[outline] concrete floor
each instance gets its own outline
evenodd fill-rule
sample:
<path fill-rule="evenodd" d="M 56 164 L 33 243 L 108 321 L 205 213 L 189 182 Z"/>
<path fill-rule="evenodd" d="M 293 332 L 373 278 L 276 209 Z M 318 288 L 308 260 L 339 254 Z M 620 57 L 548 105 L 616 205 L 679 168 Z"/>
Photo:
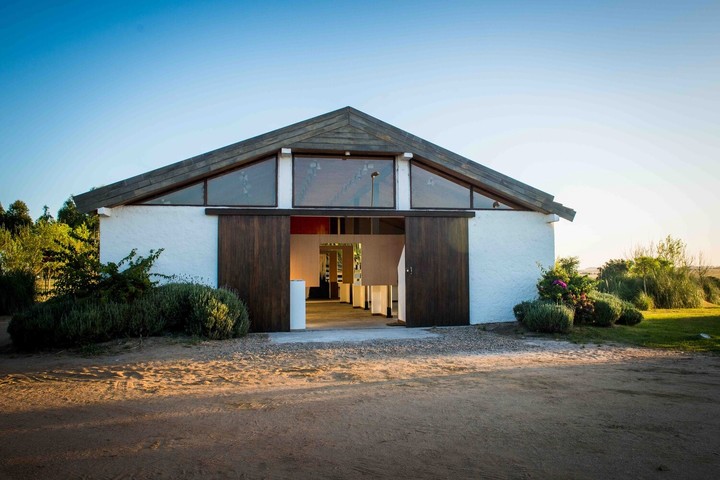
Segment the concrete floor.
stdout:
<path fill-rule="evenodd" d="M 389 319 L 382 315 L 372 315 L 369 310 L 365 310 L 361 308 L 353 308 L 351 304 L 343 303 L 331 300 L 312 300 L 306 302 L 306 328 L 310 330 L 349 329 L 390 328 L 400 329 L 404 327 L 389 327 L 385 324 L 398 320 L 396 317 Z M 394 307 L 396 312 L 396 303 Z"/>

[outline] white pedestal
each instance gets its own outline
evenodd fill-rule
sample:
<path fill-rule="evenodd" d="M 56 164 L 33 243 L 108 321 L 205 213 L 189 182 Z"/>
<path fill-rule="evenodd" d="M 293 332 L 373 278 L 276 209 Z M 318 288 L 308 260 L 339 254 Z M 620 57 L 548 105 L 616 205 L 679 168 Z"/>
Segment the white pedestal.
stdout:
<path fill-rule="evenodd" d="M 351 285 L 347 283 L 340 283 L 339 286 L 339 298 L 340 302 L 346 303 L 350 303 L 350 295 Z"/>
<path fill-rule="evenodd" d="M 290 330 L 305 330 L 306 328 L 305 281 L 303 280 L 291 280 L 290 291 Z"/>
<path fill-rule="evenodd" d="M 366 287 L 362 285 L 352 285 L 353 297 L 353 308 L 365 308 L 365 302 L 366 292 L 365 294 Z"/>
<path fill-rule="evenodd" d="M 387 314 L 387 310 L 388 304 L 387 300 L 388 286 L 371 286 L 371 312 L 373 315 L 378 314 L 383 316 Z"/>

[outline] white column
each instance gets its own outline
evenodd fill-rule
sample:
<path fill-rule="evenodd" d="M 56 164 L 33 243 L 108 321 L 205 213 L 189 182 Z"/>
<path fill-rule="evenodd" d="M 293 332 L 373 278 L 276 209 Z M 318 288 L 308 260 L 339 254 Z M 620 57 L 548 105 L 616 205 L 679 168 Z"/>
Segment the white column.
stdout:
<path fill-rule="evenodd" d="M 278 191 L 277 192 L 278 208 L 284 209 L 288 209 L 292 208 L 292 153 L 290 148 L 282 148 L 278 156 L 277 187 Z"/>
<path fill-rule="evenodd" d="M 290 330 L 302 330 L 306 329 L 306 323 L 305 282 L 302 280 L 291 280 L 290 285 Z"/>
<path fill-rule="evenodd" d="M 406 152 L 396 157 L 396 208 L 399 210 L 410 210 L 410 167 L 409 163 L 414 154 Z"/>
<path fill-rule="evenodd" d="M 387 293 L 389 287 L 384 285 L 378 286 L 371 286 L 371 313 L 374 315 L 381 315 L 385 316 L 387 311 Z"/>

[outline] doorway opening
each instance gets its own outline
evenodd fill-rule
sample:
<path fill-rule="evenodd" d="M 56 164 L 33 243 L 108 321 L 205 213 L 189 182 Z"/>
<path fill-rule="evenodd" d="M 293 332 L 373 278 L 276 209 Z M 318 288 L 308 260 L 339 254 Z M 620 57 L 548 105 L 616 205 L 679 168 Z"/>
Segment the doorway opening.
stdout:
<path fill-rule="evenodd" d="M 306 329 L 369 328 L 390 328 L 388 324 L 397 323 L 400 308 L 398 292 L 398 267 L 404 247 L 405 222 L 403 217 L 364 218 L 342 217 L 291 217 L 291 279 L 305 281 L 305 303 Z"/>

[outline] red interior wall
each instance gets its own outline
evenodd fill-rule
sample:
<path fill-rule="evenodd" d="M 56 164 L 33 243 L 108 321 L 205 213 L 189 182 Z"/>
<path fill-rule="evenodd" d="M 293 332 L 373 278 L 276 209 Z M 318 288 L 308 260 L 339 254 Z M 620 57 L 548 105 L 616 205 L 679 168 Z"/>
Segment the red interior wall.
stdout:
<path fill-rule="evenodd" d="M 291 217 L 291 221 L 290 234 L 330 234 L 330 219 L 327 217 Z"/>

